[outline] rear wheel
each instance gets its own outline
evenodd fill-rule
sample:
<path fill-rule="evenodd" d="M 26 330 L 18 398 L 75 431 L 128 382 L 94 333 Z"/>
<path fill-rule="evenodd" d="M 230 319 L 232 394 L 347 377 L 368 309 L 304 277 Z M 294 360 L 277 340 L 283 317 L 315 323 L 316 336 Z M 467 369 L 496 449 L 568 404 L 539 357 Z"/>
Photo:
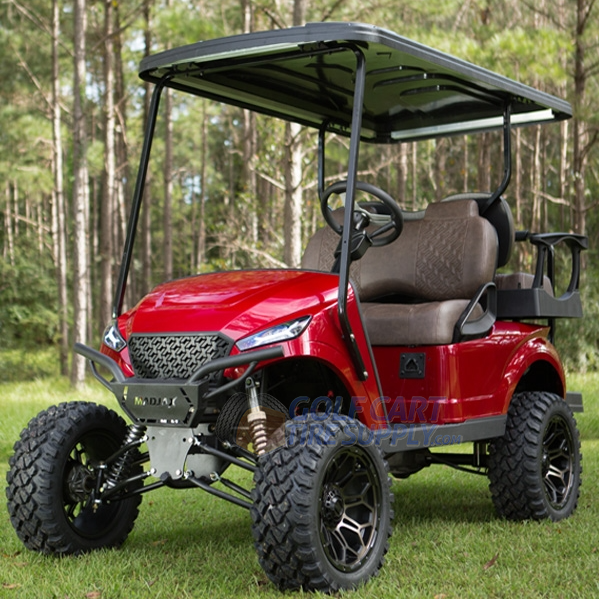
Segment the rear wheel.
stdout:
<path fill-rule="evenodd" d="M 121 446 L 126 434 L 126 423 L 113 411 L 94 403 L 72 402 L 52 407 L 32 419 L 14 446 L 15 453 L 10 459 L 10 469 L 7 476 L 8 486 L 6 490 L 10 519 L 19 537 L 28 548 L 48 554 L 77 554 L 104 547 L 118 547 L 124 542 L 133 527 L 141 500 L 140 494 L 120 501 L 95 504 L 93 500 L 98 474 L 97 464 L 112 455 Z"/>
<path fill-rule="evenodd" d="M 260 457 L 258 469 L 255 474 L 254 504 L 251 510 L 255 545 L 261 565 L 271 580 L 281 589 L 317 590 L 327 592 L 355 588 L 377 573 L 383 562 L 391 532 L 392 498 L 387 467 L 376 445 L 360 444 L 359 440 L 369 437 L 360 423 L 339 415 L 325 419 L 310 415 L 295 419 L 287 424 L 287 445 Z"/>
<path fill-rule="evenodd" d="M 580 441 L 576 422 L 568 405 L 560 396 L 545 392 L 527 392 L 515 394 L 509 409 L 505 435 L 492 441 L 490 446 L 488 467 L 492 497 L 497 511 L 501 516 L 511 520 L 542 519 L 560 520 L 572 515 L 577 505 L 582 470 L 581 461 Z"/>

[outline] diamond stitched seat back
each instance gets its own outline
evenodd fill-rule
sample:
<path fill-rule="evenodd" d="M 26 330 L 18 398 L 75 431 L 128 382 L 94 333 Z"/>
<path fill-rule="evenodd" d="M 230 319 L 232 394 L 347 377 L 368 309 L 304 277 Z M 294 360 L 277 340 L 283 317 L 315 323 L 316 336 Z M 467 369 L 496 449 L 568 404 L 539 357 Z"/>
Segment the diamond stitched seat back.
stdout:
<path fill-rule="evenodd" d="M 455 323 L 480 286 L 493 280 L 496 268 L 498 245 L 495 229 L 487 220 L 479 216 L 477 203 L 472 200 L 457 200 L 452 202 L 429 204 L 422 219 L 405 221 L 402 233 L 397 240 L 387 246 L 369 249 L 361 260 L 351 263 L 350 278 L 362 302 L 365 324 L 373 345 L 444 344 L 451 343 Z M 339 238 L 330 228 L 317 231 L 308 245 L 302 263 L 303 268 L 330 271 Z"/>
<path fill-rule="evenodd" d="M 436 301 L 452 299 L 471 299 L 480 285 L 493 279 L 497 257 L 497 238 L 493 227 L 483 218 L 479 217 L 477 204 L 471 200 L 460 200 L 447 203 L 435 203 L 428 206 L 422 219 L 405 222 L 403 231 L 399 238 L 387 246 L 369 249 L 363 258 L 351 264 L 350 277 L 362 301 L 372 301 L 394 295 L 421 301 Z M 301 267 L 308 269 L 330 271 L 334 261 L 333 254 L 340 238 L 328 228 L 318 230 L 306 248 Z"/>

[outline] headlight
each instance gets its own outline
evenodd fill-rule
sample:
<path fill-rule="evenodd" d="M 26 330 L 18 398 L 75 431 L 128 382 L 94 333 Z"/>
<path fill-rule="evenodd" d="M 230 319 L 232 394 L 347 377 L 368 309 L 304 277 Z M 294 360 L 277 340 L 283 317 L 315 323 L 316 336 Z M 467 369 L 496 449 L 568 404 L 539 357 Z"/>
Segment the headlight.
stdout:
<path fill-rule="evenodd" d="M 306 316 L 275 326 L 245 338 L 235 344 L 240 351 L 244 351 L 262 346 L 285 341 L 298 337 L 306 328 L 311 320 L 311 316 Z"/>
<path fill-rule="evenodd" d="M 112 322 L 111 324 L 107 326 L 104 332 L 103 337 L 103 342 L 106 346 L 115 351 L 118 352 L 122 351 L 127 345 L 118 328 L 116 322 Z"/>

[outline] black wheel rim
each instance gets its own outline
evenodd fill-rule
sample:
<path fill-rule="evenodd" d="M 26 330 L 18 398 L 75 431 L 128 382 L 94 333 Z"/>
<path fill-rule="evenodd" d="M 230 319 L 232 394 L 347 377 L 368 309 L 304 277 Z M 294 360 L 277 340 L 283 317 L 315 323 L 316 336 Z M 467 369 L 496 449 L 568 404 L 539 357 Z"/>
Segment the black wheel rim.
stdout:
<path fill-rule="evenodd" d="M 574 446 L 572 434 L 566 420 L 561 416 L 554 416 L 549 422 L 543 438 L 542 453 L 542 473 L 544 488 L 549 502 L 553 508 L 560 509 L 565 506 L 569 498 L 574 482 Z"/>
<path fill-rule="evenodd" d="M 65 518 L 73 529 L 80 535 L 91 539 L 102 536 L 114 523 L 116 514 L 120 508 L 118 502 L 113 504 L 95 504 L 94 500 L 98 475 L 97 464 L 108 457 L 118 449 L 118 444 L 114 438 L 98 431 L 86 434 L 73 446 L 67 458 L 63 474 L 63 507 Z"/>
<path fill-rule="evenodd" d="M 328 464 L 324 476 L 319 509 L 321 542 L 327 558 L 334 567 L 343 572 L 353 572 L 359 569 L 368 558 L 376 545 L 380 519 L 382 490 L 375 464 L 366 451 L 359 447 L 344 447 L 334 455 Z"/>

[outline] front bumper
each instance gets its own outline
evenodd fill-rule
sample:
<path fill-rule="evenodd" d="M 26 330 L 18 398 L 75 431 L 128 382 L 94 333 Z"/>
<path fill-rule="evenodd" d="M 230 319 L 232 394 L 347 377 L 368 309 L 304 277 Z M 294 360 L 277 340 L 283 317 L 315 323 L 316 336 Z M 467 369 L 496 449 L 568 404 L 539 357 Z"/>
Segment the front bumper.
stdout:
<path fill-rule="evenodd" d="M 258 363 L 279 358 L 284 356 L 283 348 L 278 346 L 215 359 L 201 366 L 187 379 L 151 379 L 125 376 L 115 361 L 110 357 L 90 347 L 77 343 L 73 346 L 75 351 L 89 360 L 92 372 L 96 379 L 114 394 L 122 408 L 134 422 L 146 426 L 156 425 L 173 427 L 192 428 L 200 422 L 211 399 L 236 387 L 252 374 Z M 210 383 L 209 375 L 235 367 L 249 366 L 243 376 L 238 379 L 214 386 Z M 106 368 L 114 378 L 110 381 L 98 372 L 97 365 Z"/>

